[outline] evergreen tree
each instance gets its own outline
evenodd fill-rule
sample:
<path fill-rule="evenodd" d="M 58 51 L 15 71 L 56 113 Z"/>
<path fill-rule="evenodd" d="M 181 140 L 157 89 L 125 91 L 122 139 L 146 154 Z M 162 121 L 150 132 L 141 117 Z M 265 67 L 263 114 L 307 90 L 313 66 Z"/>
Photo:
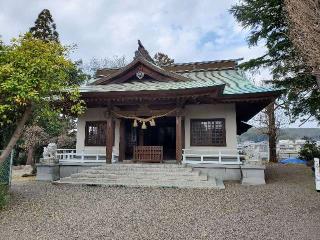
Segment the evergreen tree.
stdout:
<path fill-rule="evenodd" d="M 57 31 L 56 30 L 56 25 L 49 10 L 47 9 L 43 9 L 38 16 L 37 20 L 35 22 L 35 26 L 30 28 L 30 33 L 31 33 L 33 37 L 46 41 L 54 41 L 59 42 L 59 35 Z"/>
<path fill-rule="evenodd" d="M 316 78 L 310 74 L 310 67 L 303 60 L 299 54 L 299 52 L 294 46 L 289 36 L 289 26 L 286 13 L 284 0 L 243 0 L 231 8 L 231 12 L 240 23 L 246 28 L 251 29 L 247 41 L 250 46 L 255 46 L 262 42 L 265 43 L 267 50 L 264 55 L 246 62 L 241 66 L 245 69 L 256 69 L 262 67 L 267 67 L 271 68 L 273 76 L 273 82 L 277 87 L 285 87 L 288 106 L 289 111 L 294 120 L 300 117 L 307 119 L 314 117 L 320 121 L 320 93 L 317 89 L 317 85 Z"/>

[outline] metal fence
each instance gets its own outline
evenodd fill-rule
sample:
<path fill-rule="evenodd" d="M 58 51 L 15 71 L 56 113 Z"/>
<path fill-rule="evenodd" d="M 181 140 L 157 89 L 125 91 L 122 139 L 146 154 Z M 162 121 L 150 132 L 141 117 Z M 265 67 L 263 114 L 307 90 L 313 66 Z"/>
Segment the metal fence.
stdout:
<path fill-rule="evenodd" d="M 9 187 L 11 184 L 12 170 L 13 154 L 13 150 L 11 153 L 4 162 L 0 163 L 0 184 L 8 185 Z M 0 155 L 2 151 L 0 149 Z"/>

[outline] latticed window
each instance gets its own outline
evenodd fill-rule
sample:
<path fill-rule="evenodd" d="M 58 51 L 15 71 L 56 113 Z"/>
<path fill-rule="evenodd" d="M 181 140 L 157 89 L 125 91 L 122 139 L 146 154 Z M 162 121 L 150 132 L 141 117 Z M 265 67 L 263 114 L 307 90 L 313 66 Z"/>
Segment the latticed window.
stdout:
<path fill-rule="evenodd" d="M 225 119 L 192 119 L 191 122 L 191 145 L 194 146 L 225 146 L 226 144 L 225 123 Z"/>
<path fill-rule="evenodd" d="M 106 134 L 107 122 L 98 121 L 94 121 L 92 122 L 86 122 L 85 131 L 85 145 L 88 146 L 106 146 Z"/>

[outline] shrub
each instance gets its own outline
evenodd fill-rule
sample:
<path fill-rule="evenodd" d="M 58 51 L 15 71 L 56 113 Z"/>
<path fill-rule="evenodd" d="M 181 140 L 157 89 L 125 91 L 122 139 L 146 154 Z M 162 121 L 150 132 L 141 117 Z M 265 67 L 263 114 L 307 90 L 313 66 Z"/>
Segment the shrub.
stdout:
<path fill-rule="evenodd" d="M 0 183 L 0 210 L 4 207 L 8 200 L 8 187 Z"/>
<path fill-rule="evenodd" d="M 302 159 L 306 160 L 309 166 L 312 166 L 314 158 L 320 158 L 320 147 L 318 147 L 314 141 L 307 141 L 304 146 L 303 146 L 299 152 L 299 158 Z"/>

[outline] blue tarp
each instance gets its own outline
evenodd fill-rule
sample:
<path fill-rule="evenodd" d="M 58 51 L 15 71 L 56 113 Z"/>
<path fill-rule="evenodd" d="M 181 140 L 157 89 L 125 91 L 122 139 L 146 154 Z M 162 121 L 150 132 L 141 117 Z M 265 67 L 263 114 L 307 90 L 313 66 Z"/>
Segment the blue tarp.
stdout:
<path fill-rule="evenodd" d="M 288 159 L 281 160 L 280 163 L 285 164 L 307 164 L 307 161 L 302 159 L 294 158 L 286 158 Z"/>

